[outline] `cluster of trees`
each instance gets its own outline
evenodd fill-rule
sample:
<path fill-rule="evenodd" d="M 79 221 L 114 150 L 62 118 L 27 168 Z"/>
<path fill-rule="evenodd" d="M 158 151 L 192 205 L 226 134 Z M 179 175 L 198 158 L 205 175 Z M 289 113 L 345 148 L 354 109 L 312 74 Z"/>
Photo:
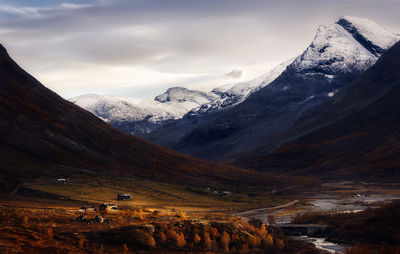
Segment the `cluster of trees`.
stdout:
<path fill-rule="evenodd" d="M 75 221 L 77 213 L 54 209 L 36 210 L 24 209 L 20 211 L 16 210 L 0 211 L 0 226 L 8 229 L 0 231 L 0 248 L 2 248 L 2 239 L 7 238 L 7 242 L 14 242 L 15 246 L 7 245 L 6 250 L 27 253 L 51 253 L 61 249 L 71 253 L 95 253 L 145 251 L 180 252 L 220 252 L 233 253 L 237 252 L 250 253 L 258 252 L 263 253 L 295 253 L 289 249 L 294 245 L 288 243 L 288 241 L 280 230 L 266 225 L 256 220 L 247 221 L 242 219 L 225 217 L 210 219 L 193 218 L 182 212 L 167 213 L 163 212 L 155 212 L 141 209 L 133 210 L 124 210 L 117 213 L 104 213 L 100 214 L 110 223 L 84 223 Z M 99 212 L 90 212 L 88 216 L 99 215 Z"/>

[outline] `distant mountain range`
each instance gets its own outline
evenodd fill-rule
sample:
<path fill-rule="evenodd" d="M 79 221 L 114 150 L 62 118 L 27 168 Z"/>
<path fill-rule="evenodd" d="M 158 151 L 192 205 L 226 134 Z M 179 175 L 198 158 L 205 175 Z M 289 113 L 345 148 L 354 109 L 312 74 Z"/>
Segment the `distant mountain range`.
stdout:
<path fill-rule="evenodd" d="M 391 33 L 370 20 L 352 17 L 342 17 L 336 23 L 319 27 L 316 35 L 307 49 L 298 57 L 282 64 L 269 73 L 255 80 L 238 84 L 232 87 L 221 87 L 205 93 L 174 88 L 157 97 L 154 103 L 183 103 L 192 102 L 194 98 L 202 98 L 204 103 L 197 99 L 194 108 L 185 107 L 179 116 L 163 121 L 149 131 L 141 132 L 143 137 L 152 142 L 175 149 L 180 152 L 211 160 L 229 163 L 237 166 L 271 172 L 282 172 L 301 175 L 311 175 L 326 178 L 336 178 L 360 177 L 365 179 L 389 177 L 399 178 L 399 140 L 400 114 L 398 102 L 400 45 L 396 44 L 400 39 L 400 34 Z M 130 121 L 125 130 L 129 132 L 137 125 L 139 121 Z M 180 96 L 170 96 L 176 92 Z M 118 127 L 122 124 L 113 124 Z M 77 100 L 78 105 L 83 104 Z"/>
<path fill-rule="evenodd" d="M 286 61 L 267 73 L 253 80 L 233 85 L 218 87 L 209 92 L 192 91 L 182 87 L 174 87 L 153 99 L 139 99 L 131 97 L 112 96 L 91 94 L 82 95 L 69 99 L 74 103 L 89 111 L 115 127 L 125 132 L 149 139 L 155 142 L 177 148 L 181 147 L 176 145 L 182 137 L 164 137 L 163 127 L 185 116 L 196 123 L 196 127 L 190 126 L 189 130 L 195 129 L 202 118 L 209 118 L 209 114 L 229 109 L 241 103 L 251 94 L 268 85 L 283 73 L 288 65 L 298 72 L 298 76 L 324 80 L 329 83 L 343 74 L 349 74 L 342 83 L 345 83 L 359 73 L 372 65 L 381 54 L 398 40 L 399 36 L 385 30 L 373 22 L 368 20 L 351 17 L 343 17 L 335 24 L 320 27 L 316 36 L 309 48 L 299 57 Z M 339 87 L 326 88 L 328 95 L 333 95 Z M 161 134 L 151 134 L 154 130 L 159 130 Z M 309 99 L 316 100 L 315 95 L 310 95 Z M 182 125 L 182 123 L 175 123 L 171 126 Z M 203 154 L 193 153 L 199 157 Z M 184 149 L 181 151 L 192 153 Z"/>
<path fill-rule="evenodd" d="M 158 96 L 154 99 L 141 99 L 130 97 L 112 96 L 93 94 L 87 94 L 68 99 L 73 103 L 87 110 L 113 126 L 125 132 L 138 136 L 142 136 L 174 120 L 182 118 L 186 113 L 192 109 L 215 100 L 218 96 L 212 92 L 208 93 L 186 89 L 181 87 L 174 87 L 169 89 L 164 93 Z"/>
<path fill-rule="evenodd" d="M 265 189 L 265 181 L 273 186 L 280 185 L 287 180 L 275 176 L 213 163 L 180 154 L 169 149 L 163 148 L 115 129 L 90 113 L 72 103 L 65 100 L 41 84 L 17 65 L 9 56 L 6 50 L 0 44 L 0 168 L 0 192 L 8 184 L 38 177 L 56 177 L 88 173 L 95 174 L 112 175 L 120 177 L 129 176 L 178 184 L 189 184 L 193 186 L 215 185 L 220 186 L 235 186 L 239 188 L 253 187 Z M 163 97 L 158 100 L 168 100 L 168 97 Z"/>
<path fill-rule="evenodd" d="M 379 57 L 391 46 L 400 39 L 399 35 L 391 33 L 369 20 L 350 17 L 343 17 L 333 24 L 326 26 L 320 26 L 316 35 L 309 47 L 290 64 L 286 68 L 277 78 L 268 85 L 251 94 L 248 98 L 241 103 L 227 110 L 215 112 L 198 116 L 186 115 L 182 118 L 149 134 L 146 138 L 151 141 L 172 148 L 181 152 L 215 161 L 229 161 L 250 152 L 261 145 L 276 142 L 276 137 L 293 127 L 297 121 L 307 113 L 337 94 L 343 88 L 376 62 Z"/>
<path fill-rule="evenodd" d="M 87 94 L 71 98 L 68 100 L 94 114 L 103 120 L 124 132 L 145 138 L 151 132 L 176 120 L 180 119 L 187 114 L 192 116 L 205 114 L 227 109 L 232 107 L 242 102 L 252 93 L 267 85 L 282 73 L 286 67 L 292 60 L 283 63 L 273 69 L 269 72 L 256 79 L 234 85 L 222 86 L 214 89 L 210 92 L 203 92 L 180 87 L 169 88 L 165 93 L 157 96 L 153 99 L 140 99 L 132 97 L 127 97 L 91 94 Z"/>

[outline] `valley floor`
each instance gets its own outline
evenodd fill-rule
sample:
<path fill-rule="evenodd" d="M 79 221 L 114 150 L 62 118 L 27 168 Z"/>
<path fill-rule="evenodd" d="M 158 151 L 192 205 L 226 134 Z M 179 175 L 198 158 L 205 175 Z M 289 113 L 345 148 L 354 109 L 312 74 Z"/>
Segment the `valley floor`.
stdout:
<path fill-rule="evenodd" d="M 378 206 L 384 202 L 400 198 L 400 190 L 397 185 L 345 182 L 327 183 L 313 189 L 298 189 L 290 188 L 279 193 L 247 192 L 210 186 L 203 189 L 148 181 L 139 179 L 125 179 L 77 176 L 68 178 L 66 183 L 57 183 L 55 179 L 43 178 L 22 182 L 11 193 L 1 195 L 0 208 L 0 250 L 5 253 L 24 253 L 28 252 L 43 253 L 116 253 L 134 251 L 162 253 L 174 253 L 187 252 L 198 253 L 210 251 L 215 252 L 235 252 L 268 253 L 317 253 L 321 252 L 305 241 L 297 241 L 285 236 L 279 228 L 280 223 L 289 223 L 298 216 L 310 212 L 320 212 L 341 213 L 356 212 Z M 77 210 L 83 206 L 95 206 L 112 201 L 122 209 L 117 213 L 94 212 L 82 213 Z M 124 201 L 115 200 L 118 193 L 132 193 L 132 200 Z M 106 221 L 99 223 L 94 221 L 97 214 Z M 279 226 L 261 226 L 262 222 L 275 224 Z M 76 220 L 80 215 L 85 215 L 84 219 Z"/>

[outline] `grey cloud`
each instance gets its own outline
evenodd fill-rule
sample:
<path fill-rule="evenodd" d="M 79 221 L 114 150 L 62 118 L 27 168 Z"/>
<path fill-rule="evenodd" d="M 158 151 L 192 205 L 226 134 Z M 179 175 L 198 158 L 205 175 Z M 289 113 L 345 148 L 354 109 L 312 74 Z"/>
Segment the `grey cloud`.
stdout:
<path fill-rule="evenodd" d="M 224 75 L 226 77 L 230 78 L 237 79 L 241 78 L 243 72 L 241 70 L 237 70 L 236 69 L 232 70 Z"/>
<path fill-rule="evenodd" d="M 168 0 L 102 0 L 90 3 L 83 1 L 79 5 L 59 3 L 53 6 L 24 6 L 0 5 L 0 40 L 27 68 L 38 73 L 71 68 L 76 64 L 142 67 L 162 72 L 183 73 L 204 73 L 213 77 L 223 77 L 227 69 L 239 68 L 247 74 L 244 67 L 259 64 L 279 63 L 301 53 L 312 39 L 319 24 L 330 24 L 343 15 L 351 15 L 369 18 L 394 31 L 400 22 L 400 17 L 397 13 L 400 3 L 395 1 L 381 1 L 307 0 L 303 1 L 293 0 L 270 1 L 252 0 L 245 1 L 239 0 Z M 240 78 L 244 75 L 235 75 Z"/>

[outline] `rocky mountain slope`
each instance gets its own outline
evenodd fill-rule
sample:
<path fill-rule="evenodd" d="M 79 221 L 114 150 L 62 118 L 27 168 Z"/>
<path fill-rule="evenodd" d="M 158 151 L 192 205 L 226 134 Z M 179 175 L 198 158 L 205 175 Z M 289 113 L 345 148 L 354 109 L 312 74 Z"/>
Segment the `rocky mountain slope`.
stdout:
<path fill-rule="evenodd" d="M 400 41 L 380 58 L 376 64 L 318 108 L 299 119 L 295 127 L 275 139 L 280 141 L 271 146 L 271 144 L 265 144 L 259 147 L 252 155 L 248 155 L 236 161 L 236 165 L 249 166 L 262 170 L 277 171 L 284 171 L 303 175 L 307 174 L 327 178 L 345 178 L 357 176 L 368 180 L 385 178 L 394 181 L 400 179 L 400 65 Z"/>
<path fill-rule="evenodd" d="M 350 17 L 343 17 L 333 24 L 325 26 L 320 26 L 316 35 L 309 47 L 287 67 L 283 73 L 270 84 L 252 94 L 243 102 L 228 110 L 205 115 L 199 118 L 186 115 L 183 119 L 177 121 L 149 135 L 149 140 L 172 148 L 181 152 L 212 160 L 227 161 L 239 155 L 244 154 L 265 143 L 272 143 L 277 136 L 294 126 L 295 122 L 306 113 L 329 99 L 368 68 L 373 65 L 383 52 L 400 39 L 399 35 L 387 31 L 370 20 Z"/>

